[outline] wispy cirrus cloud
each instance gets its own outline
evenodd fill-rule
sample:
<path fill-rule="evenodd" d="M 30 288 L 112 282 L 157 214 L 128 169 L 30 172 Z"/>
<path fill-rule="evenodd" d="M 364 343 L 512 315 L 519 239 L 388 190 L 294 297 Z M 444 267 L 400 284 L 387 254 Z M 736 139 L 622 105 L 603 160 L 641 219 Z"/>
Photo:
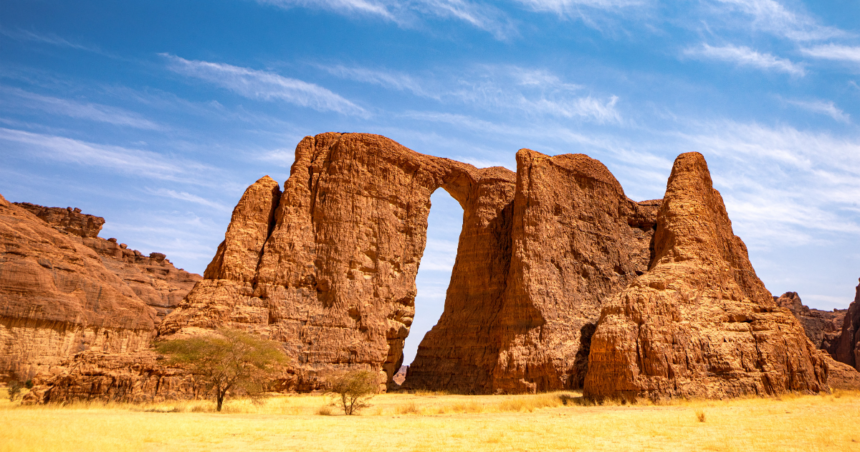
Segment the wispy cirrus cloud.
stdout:
<path fill-rule="evenodd" d="M 332 111 L 340 114 L 366 116 L 368 112 L 352 102 L 329 90 L 314 84 L 287 77 L 271 72 L 257 70 L 226 64 L 202 61 L 188 60 L 168 54 L 161 54 L 168 62 L 168 68 L 176 73 L 206 81 L 234 92 L 244 97 L 268 101 L 278 100 L 320 111 Z"/>
<path fill-rule="evenodd" d="M 741 17 L 740 21 L 729 19 L 730 22 L 734 22 L 735 28 L 750 28 L 768 33 L 797 42 L 822 40 L 850 36 L 850 34 L 838 28 L 822 25 L 812 16 L 802 11 L 792 11 L 781 3 L 775 0 L 704 0 L 705 4 L 710 6 L 718 12 L 733 14 Z"/>
<path fill-rule="evenodd" d="M 215 170 L 208 166 L 189 160 L 166 156 L 155 152 L 110 145 L 97 144 L 54 135 L 35 133 L 14 129 L 0 128 L 0 141 L 5 142 L 4 152 L 15 153 L 28 157 L 36 156 L 47 157 L 53 161 L 100 168 L 136 176 L 195 184 L 204 185 L 206 184 L 194 174 L 210 173 Z"/>
<path fill-rule="evenodd" d="M 356 66 L 350 67 L 342 65 L 326 66 L 328 65 L 318 65 L 318 67 L 333 75 L 341 78 L 380 86 L 399 91 L 408 91 L 420 97 L 434 98 L 438 99 L 438 95 L 427 90 L 420 80 L 410 75 L 395 71 L 390 71 L 360 67 Z"/>
<path fill-rule="evenodd" d="M 357 14 L 378 17 L 404 27 L 414 26 L 421 22 L 422 18 L 429 17 L 441 19 L 452 19 L 464 22 L 476 28 L 490 33 L 497 39 L 504 40 L 514 36 L 517 32 L 512 20 L 501 10 L 489 4 L 470 0 L 256 0 L 262 4 L 268 4 L 283 8 L 299 7 L 324 10 L 351 17 Z"/>
<path fill-rule="evenodd" d="M 856 47 L 832 44 L 825 45 L 822 45 L 800 49 L 802 53 L 810 57 L 822 59 L 855 63 L 860 63 L 860 47 Z"/>
<path fill-rule="evenodd" d="M 93 103 L 83 103 L 72 100 L 46 96 L 14 88 L 0 86 L 0 95 L 6 94 L 8 100 L 4 103 L 7 107 L 11 106 L 15 109 L 37 109 L 51 114 L 58 115 L 115 125 L 148 130 L 163 130 L 162 126 L 135 113 L 119 108 Z"/>
<path fill-rule="evenodd" d="M 231 211 L 231 208 L 223 204 L 183 191 L 178 191 L 166 188 L 150 189 L 149 188 L 145 190 L 149 194 L 197 204 L 203 206 L 212 208 L 223 211 Z"/>
<path fill-rule="evenodd" d="M 750 67 L 767 71 L 775 71 L 782 72 L 797 76 L 805 76 L 805 70 L 802 65 L 793 62 L 787 59 L 781 58 L 768 53 L 761 53 L 744 46 L 735 46 L 731 45 L 721 46 L 714 46 L 704 43 L 699 46 L 686 48 L 683 52 L 683 55 L 690 57 L 733 63 L 738 66 Z"/>
<path fill-rule="evenodd" d="M 53 34 L 48 34 L 38 33 L 31 31 L 18 29 L 12 30 L 0 27 L 0 35 L 19 41 L 33 42 L 91 52 L 105 55 L 109 55 L 97 47 L 78 43 Z"/>
<path fill-rule="evenodd" d="M 842 110 L 837 107 L 833 101 L 811 100 L 797 100 L 785 99 L 786 103 L 817 114 L 822 114 L 830 117 L 837 121 L 846 123 L 850 123 L 850 116 Z"/>

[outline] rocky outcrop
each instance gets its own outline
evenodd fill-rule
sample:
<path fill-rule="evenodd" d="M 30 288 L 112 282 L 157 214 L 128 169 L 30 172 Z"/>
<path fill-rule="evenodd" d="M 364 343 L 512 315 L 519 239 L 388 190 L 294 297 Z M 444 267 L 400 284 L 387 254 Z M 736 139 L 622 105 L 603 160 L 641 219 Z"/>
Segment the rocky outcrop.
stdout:
<path fill-rule="evenodd" d="M 464 224 L 444 311 L 437 325 L 426 335 L 409 370 L 405 385 L 409 389 L 428 389 L 478 393 L 542 391 L 581 387 L 586 371 L 589 342 L 604 303 L 645 270 L 650 259 L 650 246 L 659 200 L 639 204 L 628 199 L 619 184 L 603 164 L 582 154 L 551 157 L 524 148 L 517 153 L 516 184 L 495 182 L 482 190 L 474 205 L 464 205 Z M 475 284 L 488 280 L 492 284 Z"/>
<path fill-rule="evenodd" d="M 860 371 L 860 285 L 857 286 L 855 299 L 850 305 L 845 317 L 840 337 L 836 347 L 835 358 L 839 361 L 848 365 Z"/>
<path fill-rule="evenodd" d="M 402 385 L 406 389 L 427 389 L 466 393 L 531 392 L 583 387 L 590 398 L 688 396 L 717 397 L 826 389 L 829 375 L 847 388 L 856 383 L 855 373 L 816 350 L 791 312 L 778 306 L 753 271 L 743 242 L 734 235 L 719 192 L 713 189 L 704 158 L 694 152 L 677 158 L 664 200 L 633 202 L 604 165 L 584 155 L 547 156 L 524 148 L 517 153 L 517 173 L 501 168 L 480 169 L 456 161 L 419 154 L 378 135 L 328 133 L 302 139 L 282 193 L 277 183 L 266 176 L 249 187 L 234 210 L 227 232 L 204 276 L 157 328 L 160 338 L 199 334 L 223 326 L 247 330 L 283 343 L 292 367 L 275 385 L 280 390 L 311 391 L 324 388 L 326 374 L 346 369 L 367 369 L 378 372 L 380 384 L 393 387 L 395 374 L 403 365 L 403 346 L 415 315 L 416 277 L 425 245 L 431 194 L 440 187 L 450 193 L 464 209 L 463 227 L 442 318 L 425 337 Z M 144 350 L 123 358 L 95 351 L 77 355 L 66 373 L 43 380 L 36 392 L 44 399 L 140 397 L 166 386 L 174 393 L 188 393 L 182 376 L 162 368 Z"/>
<path fill-rule="evenodd" d="M 87 238 L 92 238 L 97 237 L 105 222 L 104 218 L 81 213 L 81 209 L 69 207 L 65 208 L 55 207 L 46 207 L 25 202 L 13 204 L 30 212 L 58 230 L 76 236 Z"/>
<path fill-rule="evenodd" d="M 127 353 L 146 348 L 155 333 L 156 316 L 154 310 L 145 305 L 118 276 L 106 268 L 98 254 L 83 244 L 79 237 L 58 231 L 27 210 L 2 200 L 0 204 L 0 374 L 5 378 L 28 378 L 41 371 L 49 371 L 77 352 L 91 350 L 112 353 Z"/>
<path fill-rule="evenodd" d="M 321 386 L 320 375 L 344 367 L 365 368 L 380 372 L 380 382 L 390 381 L 402 363 L 402 347 L 414 317 L 415 279 L 425 244 L 431 193 L 442 186 L 463 205 L 486 178 L 494 178 L 502 169 L 479 170 L 467 164 L 419 154 L 383 137 L 373 135 L 328 133 L 304 139 L 297 148 L 291 174 L 280 197 L 272 180 L 264 178 L 251 186 L 235 209 L 224 243 L 205 273 L 205 280 L 196 285 L 179 308 L 166 318 L 159 331 L 164 336 L 222 325 L 248 329 L 284 343 L 296 366 L 295 390 L 311 390 Z"/>
<path fill-rule="evenodd" d="M 827 367 L 825 355 L 816 349 L 806 336 L 800 324 L 788 310 L 778 307 L 755 273 L 749 261 L 745 244 L 734 234 L 720 194 L 713 188 L 706 162 L 701 154 L 689 153 L 679 156 L 674 165 L 657 221 L 654 254 L 647 272 L 635 280 L 603 309 L 592 342 L 584 393 L 589 398 L 672 397 L 676 396 L 718 398 L 752 394 L 776 394 L 788 391 L 817 392 L 826 389 Z"/>
<path fill-rule="evenodd" d="M 779 306 L 789 309 L 801 323 L 807 336 L 817 348 L 827 351 L 831 356 L 835 357 L 838 344 L 847 310 L 840 310 L 826 311 L 810 308 L 804 305 L 797 292 L 788 292 L 779 297 L 774 297 L 775 303 Z"/>

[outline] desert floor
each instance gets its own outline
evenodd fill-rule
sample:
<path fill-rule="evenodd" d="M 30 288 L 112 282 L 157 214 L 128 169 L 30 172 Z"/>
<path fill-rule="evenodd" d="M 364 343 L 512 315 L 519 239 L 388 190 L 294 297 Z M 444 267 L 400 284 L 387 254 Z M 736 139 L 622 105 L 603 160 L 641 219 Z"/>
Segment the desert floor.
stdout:
<path fill-rule="evenodd" d="M 779 398 L 751 398 L 727 401 L 676 401 L 662 404 L 638 403 L 633 405 L 605 404 L 601 406 L 583 406 L 578 392 L 512 396 L 469 396 L 434 394 L 388 394 L 376 396 L 360 416 L 326 415 L 328 399 L 322 396 L 274 396 L 257 405 L 247 400 L 227 400 L 223 413 L 215 413 L 212 402 L 199 401 L 140 405 L 84 403 L 67 406 L 22 406 L 4 399 L 0 404 L 0 451 L 267 451 L 271 450 L 380 451 L 425 451 L 446 450 L 469 451 L 639 450 L 658 451 L 860 451 L 860 392 L 835 392 L 830 395 L 792 395 Z"/>

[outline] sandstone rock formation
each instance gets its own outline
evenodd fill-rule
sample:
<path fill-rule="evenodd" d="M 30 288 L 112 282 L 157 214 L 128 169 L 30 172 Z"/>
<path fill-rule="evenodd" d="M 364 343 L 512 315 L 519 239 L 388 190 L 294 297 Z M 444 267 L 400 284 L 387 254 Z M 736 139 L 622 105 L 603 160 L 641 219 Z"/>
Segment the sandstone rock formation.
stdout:
<path fill-rule="evenodd" d="M 771 295 L 757 277 L 748 259 L 746 247 L 734 234 L 720 194 L 713 188 L 706 162 L 700 153 L 687 153 L 676 159 L 657 221 L 654 254 L 647 272 L 634 281 L 604 308 L 592 341 L 584 392 L 590 398 L 691 396 L 717 398 L 753 394 L 776 394 L 790 390 L 817 392 L 826 388 L 828 366 L 824 354 L 816 349 L 808 339 L 798 321 L 785 309 L 777 307 Z"/>
<path fill-rule="evenodd" d="M 105 267 L 97 253 L 72 236 L 59 232 L 31 213 L 0 198 L 0 375 L 6 377 L 25 378 L 58 365 L 67 357 L 84 350 L 96 350 L 113 353 L 130 352 L 146 348 L 155 333 L 155 312 L 143 303 L 121 279 Z"/>
<path fill-rule="evenodd" d="M 81 209 L 69 207 L 65 208 L 53 207 L 55 208 L 47 207 L 24 202 L 14 204 L 29 211 L 56 229 L 77 236 L 87 238 L 92 238 L 97 237 L 105 222 L 104 218 L 81 213 Z"/>
<path fill-rule="evenodd" d="M 146 349 L 156 333 L 155 326 L 188 292 L 200 276 L 177 269 L 160 253 L 151 253 L 148 258 L 113 239 L 107 240 L 97 237 L 104 223 L 104 218 L 80 213 L 80 209 L 44 207 L 28 203 L 9 203 L 4 200 L 0 205 L 0 332 L 0 377 L 5 378 L 29 378 L 41 371 L 64 370 L 67 359 L 79 352 L 128 353 Z"/>
<path fill-rule="evenodd" d="M 407 370 L 403 388 L 442 390 L 465 393 L 530 392 L 583 387 L 589 397 L 678 396 L 717 397 L 826 389 L 829 375 L 843 388 L 860 384 L 857 373 L 815 349 L 790 311 L 778 306 L 753 271 L 743 242 L 734 235 L 719 192 L 714 191 L 703 156 L 684 153 L 675 163 L 665 200 L 633 202 L 604 165 L 584 155 L 547 156 L 524 148 L 517 153 L 517 173 L 501 168 L 482 168 L 417 153 L 378 135 L 328 133 L 306 138 L 298 145 L 291 173 L 281 192 L 277 182 L 266 176 L 247 189 L 235 209 L 227 232 L 204 276 L 157 328 L 160 338 L 198 334 L 222 326 L 244 329 L 283 343 L 293 362 L 275 389 L 302 391 L 322 389 L 328 372 L 354 368 L 378 371 L 380 384 L 390 384 L 403 363 L 403 346 L 415 315 L 416 277 L 425 244 L 431 193 L 443 187 L 464 209 L 463 227 L 442 317 L 421 343 L 415 360 Z M 189 380 L 175 369 L 163 369 L 153 354 L 140 349 L 124 356 L 98 350 L 76 355 L 65 372 L 41 379 L 36 398 L 59 401 L 88 397 L 132 399 L 188 394 Z M 123 258 L 145 259 L 119 246 Z"/>
<path fill-rule="evenodd" d="M 626 197 L 619 183 L 601 163 L 581 154 L 551 157 L 525 149 L 517 153 L 516 185 L 496 183 L 477 199 L 478 205 L 464 205 L 464 224 L 444 311 L 437 325 L 426 335 L 409 370 L 405 387 L 475 393 L 528 392 L 581 387 L 585 375 L 590 337 L 603 304 L 647 268 L 659 200 L 637 204 Z M 475 284 L 487 280 L 493 284 Z"/>
<path fill-rule="evenodd" d="M 850 305 L 844 320 L 842 331 L 836 347 L 835 356 L 836 360 L 851 366 L 860 371 L 860 285 L 857 286 L 855 299 Z"/>
<path fill-rule="evenodd" d="M 282 195 L 273 180 L 264 177 L 248 189 L 235 209 L 225 240 L 205 274 L 205 280 L 196 285 L 179 309 L 166 318 L 159 331 L 164 336 L 223 325 L 249 329 L 284 343 L 296 366 L 295 390 L 311 390 L 321 386 L 321 373 L 345 367 L 362 367 L 380 372 L 380 382 L 389 382 L 402 363 L 402 348 L 414 315 L 415 279 L 425 244 L 431 193 L 442 186 L 463 205 L 474 197 L 483 180 L 495 178 L 503 169 L 479 170 L 469 165 L 416 153 L 388 139 L 376 135 L 327 133 L 304 139 L 296 149 L 296 159 Z"/>
<path fill-rule="evenodd" d="M 840 310 L 826 311 L 810 308 L 802 304 L 802 300 L 796 292 L 788 292 L 779 297 L 774 297 L 774 301 L 779 306 L 789 309 L 801 323 L 807 336 L 817 348 L 827 351 L 830 355 L 835 357 L 837 347 L 842 330 L 844 320 L 847 310 Z"/>

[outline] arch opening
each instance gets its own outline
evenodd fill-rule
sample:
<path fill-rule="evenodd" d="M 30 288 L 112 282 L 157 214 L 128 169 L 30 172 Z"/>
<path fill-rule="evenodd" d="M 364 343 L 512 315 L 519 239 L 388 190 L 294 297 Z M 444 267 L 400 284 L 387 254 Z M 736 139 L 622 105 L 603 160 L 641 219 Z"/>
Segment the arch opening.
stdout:
<path fill-rule="evenodd" d="M 416 278 L 417 294 L 415 300 L 415 313 L 412 325 L 405 341 L 403 352 L 403 366 L 400 371 L 405 373 L 405 367 L 411 364 L 415 358 L 418 347 L 428 331 L 436 325 L 444 310 L 446 295 L 450 282 L 463 221 L 463 207 L 443 188 L 435 191 L 431 197 L 431 207 L 428 217 L 427 241 Z"/>

